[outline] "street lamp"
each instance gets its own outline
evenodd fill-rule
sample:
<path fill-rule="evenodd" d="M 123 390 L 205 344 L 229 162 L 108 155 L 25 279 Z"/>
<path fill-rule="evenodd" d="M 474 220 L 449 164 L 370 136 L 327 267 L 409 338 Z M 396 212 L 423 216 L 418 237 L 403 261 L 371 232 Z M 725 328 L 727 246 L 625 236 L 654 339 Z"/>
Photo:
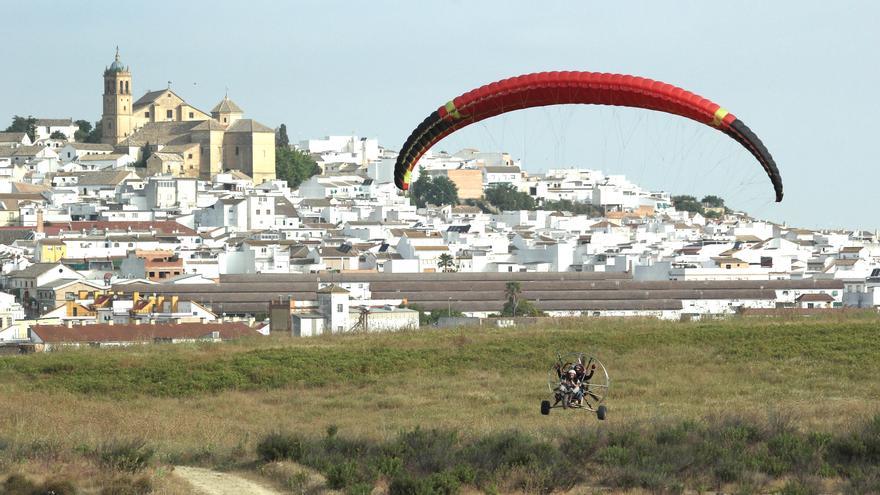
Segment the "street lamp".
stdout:
<path fill-rule="evenodd" d="M 450 317 L 451 317 L 451 296 L 449 296 L 448 299 L 448 309 L 447 316 Z"/>

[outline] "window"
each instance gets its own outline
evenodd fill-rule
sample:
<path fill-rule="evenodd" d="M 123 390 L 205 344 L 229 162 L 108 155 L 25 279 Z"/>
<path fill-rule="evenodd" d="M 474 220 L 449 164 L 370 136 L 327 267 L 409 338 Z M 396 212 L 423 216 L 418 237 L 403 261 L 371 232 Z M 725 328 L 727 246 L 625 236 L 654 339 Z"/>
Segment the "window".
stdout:
<path fill-rule="evenodd" d="M 193 158 L 193 154 L 191 153 L 188 154 L 188 159 L 192 159 Z"/>
<path fill-rule="evenodd" d="M 194 114 L 193 112 L 189 112 L 189 118 L 194 118 Z"/>
<path fill-rule="evenodd" d="M 150 116 L 150 112 L 145 110 L 144 115 L 145 118 L 149 118 Z"/>
<path fill-rule="evenodd" d="M 239 148 L 237 145 L 235 148 L 235 155 L 238 156 L 239 154 Z"/>
<path fill-rule="evenodd" d="M 173 118 L 173 110 L 170 110 L 170 109 L 166 111 L 166 117 L 169 119 Z"/>
<path fill-rule="evenodd" d="M 341 304 L 337 304 L 337 312 L 343 312 L 343 305 Z"/>

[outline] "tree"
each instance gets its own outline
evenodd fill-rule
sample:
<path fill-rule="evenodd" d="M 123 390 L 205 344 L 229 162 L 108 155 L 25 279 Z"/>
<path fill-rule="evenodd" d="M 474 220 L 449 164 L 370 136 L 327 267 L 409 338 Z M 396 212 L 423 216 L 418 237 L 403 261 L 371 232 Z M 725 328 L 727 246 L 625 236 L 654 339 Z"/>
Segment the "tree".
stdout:
<path fill-rule="evenodd" d="M 515 187 L 509 184 L 498 184 L 486 189 L 484 193 L 485 198 L 494 206 L 504 211 L 521 210 L 531 210 L 535 209 L 535 202 L 533 198 L 526 193 L 518 191 Z"/>
<path fill-rule="evenodd" d="M 276 148 L 289 148 L 289 138 L 288 138 L 286 125 L 282 123 L 276 133 Z"/>
<path fill-rule="evenodd" d="M 501 311 L 502 316 L 542 316 L 543 312 L 536 307 L 529 301 L 521 297 L 522 291 L 520 282 L 513 281 L 507 283 L 505 287 L 505 294 L 508 299 Z"/>
<path fill-rule="evenodd" d="M 438 267 L 444 272 L 454 272 L 455 270 L 454 257 L 447 253 L 444 253 L 440 255 L 437 263 Z"/>
<path fill-rule="evenodd" d="M 513 316 L 516 316 L 516 311 L 519 301 L 519 296 L 521 295 L 522 291 L 520 282 L 513 281 L 507 283 L 505 287 L 505 295 L 508 300 L 508 303 L 512 306 L 512 310 Z M 507 306 L 505 304 L 505 309 Z"/>
<path fill-rule="evenodd" d="M 140 153 L 141 157 L 139 161 L 134 165 L 137 167 L 147 167 L 147 161 L 151 154 L 151 151 L 149 141 L 147 141 L 141 148 Z"/>
<path fill-rule="evenodd" d="M 459 203 L 457 186 L 447 177 L 443 176 L 439 176 L 433 179 L 426 174 L 422 174 L 416 182 L 412 184 L 411 193 L 411 197 L 417 207 L 423 208 L 428 204 L 439 206 L 446 205 L 455 204 Z"/>
<path fill-rule="evenodd" d="M 287 147 L 276 147 L 276 177 L 285 180 L 290 188 L 297 188 L 300 184 L 314 175 L 320 173 L 320 168 L 312 157 L 307 153 Z"/>
<path fill-rule="evenodd" d="M 25 132 L 32 142 L 35 140 L 36 124 L 36 119 L 31 116 L 25 117 L 14 115 L 11 125 L 6 128 L 5 132 Z"/>
<path fill-rule="evenodd" d="M 63 133 L 59 131 L 55 131 L 51 133 L 50 137 L 51 139 L 68 140 L 67 136 Z"/>
<path fill-rule="evenodd" d="M 418 207 L 423 209 L 426 205 L 426 197 L 428 193 L 428 189 L 430 189 L 432 185 L 431 177 L 427 173 L 422 173 L 416 181 L 411 184 L 410 191 L 411 201 Z"/>
<path fill-rule="evenodd" d="M 89 136 L 93 128 L 91 123 L 86 120 L 76 120 L 75 123 L 78 127 L 74 134 L 74 140 L 77 142 L 87 142 Z"/>
<path fill-rule="evenodd" d="M 574 202 L 567 199 L 557 201 L 545 201 L 541 209 L 549 211 L 560 211 L 569 212 L 576 215 L 587 215 L 593 217 L 605 216 L 605 212 L 603 208 L 599 206 L 582 202 Z"/>
<path fill-rule="evenodd" d="M 680 195 L 671 197 L 675 210 L 684 211 L 703 214 L 703 206 L 695 197 L 687 195 Z"/>
<path fill-rule="evenodd" d="M 93 143 L 101 143 L 103 139 L 102 121 L 96 121 L 95 126 L 89 132 L 87 138 L 82 142 Z"/>
<path fill-rule="evenodd" d="M 703 197 L 701 201 L 702 204 L 707 207 L 720 208 L 725 206 L 725 201 L 721 198 L 717 196 L 713 195 L 708 195 Z"/>
<path fill-rule="evenodd" d="M 408 305 L 401 305 L 401 307 L 417 311 L 419 315 L 419 320 L 420 326 L 435 326 L 441 317 L 464 317 L 463 313 L 449 306 L 445 309 L 435 310 L 429 312 L 417 304 L 410 304 Z"/>

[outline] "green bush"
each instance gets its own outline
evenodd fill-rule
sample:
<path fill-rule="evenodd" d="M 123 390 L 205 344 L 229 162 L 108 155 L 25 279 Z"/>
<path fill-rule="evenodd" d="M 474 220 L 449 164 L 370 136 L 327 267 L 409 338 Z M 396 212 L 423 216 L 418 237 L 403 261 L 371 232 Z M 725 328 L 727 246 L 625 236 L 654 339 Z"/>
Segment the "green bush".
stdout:
<path fill-rule="evenodd" d="M 414 430 L 402 433 L 391 448 L 404 462 L 407 468 L 419 474 L 429 474 L 439 472 L 451 467 L 456 460 L 456 452 L 458 448 L 458 436 L 456 432 L 444 430 L 415 428 Z"/>
<path fill-rule="evenodd" d="M 344 462 L 339 464 L 335 464 L 330 467 L 326 473 L 328 486 L 333 489 L 341 489 L 353 484 L 356 482 L 358 466 L 355 462 Z"/>
<path fill-rule="evenodd" d="M 346 495 L 370 495 L 374 488 L 372 484 L 368 483 L 358 483 L 347 487 L 345 491 Z"/>
<path fill-rule="evenodd" d="M 455 495 L 460 491 L 461 482 L 456 473 L 449 471 L 432 474 L 422 481 L 422 488 L 423 492 L 438 495 Z"/>
<path fill-rule="evenodd" d="M 6 495 L 32 495 L 37 489 L 37 485 L 27 478 L 18 474 L 13 474 L 6 479 L 2 486 L 2 493 Z"/>
<path fill-rule="evenodd" d="M 421 484 L 408 475 L 401 475 L 394 478 L 389 485 L 389 495 L 423 495 Z"/>
<path fill-rule="evenodd" d="M 110 469 L 129 472 L 137 472 L 147 467 L 154 455 L 155 451 L 151 447 L 147 446 L 145 440 L 135 439 L 131 440 L 112 441 L 102 444 L 99 448 L 97 454 L 101 464 Z"/>
<path fill-rule="evenodd" d="M 288 459 L 289 460 L 298 461 L 303 458 L 305 450 L 305 443 L 301 436 L 286 433 L 276 432 L 267 435 L 257 444 L 257 454 L 263 461 L 270 462 Z"/>
<path fill-rule="evenodd" d="M 399 457 L 383 455 L 374 462 L 374 466 L 377 472 L 391 479 L 392 479 L 403 471 L 403 462 Z"/>
<path fill-rule="evenodd" d="M 101 489 L 100 495 L 146 495 L 153 492 L 153 487 L 152 482 L 149 477 L 144 476 L 136 479 L 125 477 L 117 477 Z"/>

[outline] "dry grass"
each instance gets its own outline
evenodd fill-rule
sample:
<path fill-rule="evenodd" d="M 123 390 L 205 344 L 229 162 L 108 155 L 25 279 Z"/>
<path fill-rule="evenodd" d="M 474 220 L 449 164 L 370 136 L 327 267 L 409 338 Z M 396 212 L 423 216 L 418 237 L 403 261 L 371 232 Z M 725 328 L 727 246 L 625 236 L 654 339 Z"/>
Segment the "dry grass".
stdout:
<path fill-rule="evenodd" d="M 296 339 L 274 337 L 231 344 L 166 346 L 121 350 L 95 350 L 0 358 L 0 440 L 9 445 L 0 451 L 0 472 L 11 472 L 46 456 L 13 454 L 24 446 L 47 444 L 52 451 L 68 453 L 95 447 L 111 439 L 145 438 L 156 451 L 159 463 L 182 463 L 230 466 L 255 461 L 254 447 L 264 434 L 281 429 L 320 436 L 329 425 L 338 425 L 341 434 L 384 441 L 416 426 L 455 429 L 469 436 L 514 429 L 542 439 L 553 438 L 576 422 L 602 429 L 672 419 L 704 420 L 733 413 L 762 419 L 784 412 L 800 429 L 830 431 L 880 412 L 880 340 L 876 339 L 880 318 L 858 313 L 844 318 L 734 320 L 670 324 L 653 320 L 560 320 L 537 328 L 432 330 L 394 334 Z M 583 350 L 601 357 L 613 379 L 608 421 L 599 424 L 594 417 L 566 414 L 538 415 L 538 406 L 546 391 L 546 375 L 556 350 Z M 84 470 L 77 479 L 95 474 Z"/>

